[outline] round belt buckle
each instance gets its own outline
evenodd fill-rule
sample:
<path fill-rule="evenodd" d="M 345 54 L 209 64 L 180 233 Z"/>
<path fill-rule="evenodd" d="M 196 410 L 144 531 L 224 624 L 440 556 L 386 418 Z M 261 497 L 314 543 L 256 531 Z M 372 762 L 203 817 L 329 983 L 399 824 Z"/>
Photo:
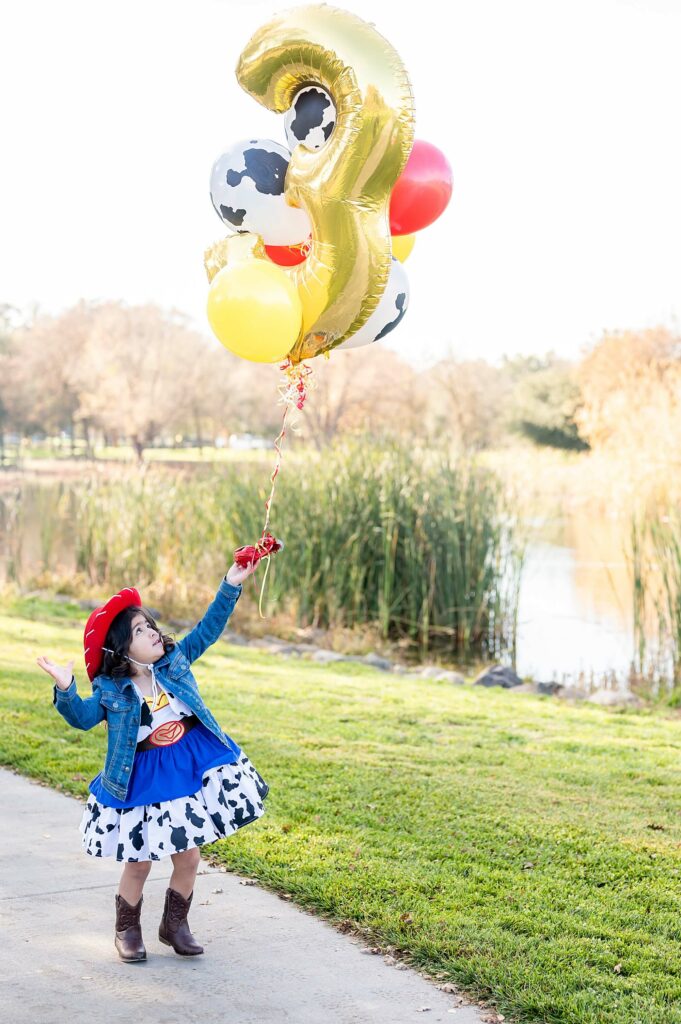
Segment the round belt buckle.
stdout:
<path fill-rule="evenodd" d="M 148 738 L 150 743 L 154 746 L 161 747 L 172 745 L 181 739 L 187 731 L 183 721 L 171 721 L 160 726 L 151 733 Z"/>

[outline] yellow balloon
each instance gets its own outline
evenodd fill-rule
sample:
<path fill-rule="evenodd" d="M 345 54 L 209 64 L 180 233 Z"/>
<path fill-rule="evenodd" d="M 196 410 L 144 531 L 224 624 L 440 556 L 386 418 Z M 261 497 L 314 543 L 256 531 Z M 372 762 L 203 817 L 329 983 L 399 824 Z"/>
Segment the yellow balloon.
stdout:
<path fill-rule="evenodd" d="M 323 4 L 285 11 L 258 30 L 241 53 L 237 68 L 238 83 L 255 99 L 270 110 L 285 113 L 302 87 L 317 83 L 330 94 L 336 109 L 336 124 L 327 144 L 315 153 L 299 144 L 292 154 L 285 182 L 285 197 L 291 205 L 306 209 L 312 223 L 311 250 L 304 263 L 286 270 L 301 299 L 304 315 L 302 335 L 289 355 L 294 362 L 326 352 L 360 329 L 375 309 L 385 289 L 391 266 L 389 207 L 391 191 L 405 165 L 414 142 L 414 100 L 407 72 L 396 51 L 372 26 L 355 15 Z"/>
<path fill-rule="evenodd" d="M 392 236 L 392 255 L 402 263 L 405 262 L 413 250 L 416 238 L 415 234 L 406 235 Z"/>
<path fill-rule="evenodd" d="M 215 253 L 216 246 L 206 254 L 206 267 L 211 283 L 208 295 L 207 308 L 208 319 L 215 335 L 226 348 L 235 354 L 250 361 L 269 363 L 284 359 L 300 336 L 303 316 L 301 303 L 295 286 L 283 270 L 266 258 L 258 236 L 246 234 L 233 236 L 220 244 L 220 269 L 211 259 Z"/>

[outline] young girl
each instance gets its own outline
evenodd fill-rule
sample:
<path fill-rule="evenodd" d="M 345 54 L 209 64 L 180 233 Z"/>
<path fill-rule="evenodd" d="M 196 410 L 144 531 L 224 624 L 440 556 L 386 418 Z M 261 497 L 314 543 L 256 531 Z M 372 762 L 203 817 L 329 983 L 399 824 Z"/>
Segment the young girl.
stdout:
<path fill-rule="evenodd" d="M 232 565 L 203 618 L 179 643 L 162 634 L 134 588 L 125 588 L 90 615 L 84 633 L 85 662 L 92 685 L 92 695 L 83 700 L 77 692 L 72 660 L 63 668 L 42 655 L 36 662 L 55 680 L 53 702 L 68 724 L 86 730 L 105 720 L 107 724 L 108 746 L 104 769 L 89 784 L 90 795 L 80 825 L 84 850 L 94 857 L 113 857 L 124 863 L 116 903 L 115 946 L 123 962 L 146 960 L 140 925 L 143 887 L 153 861 L 171 856 L 173 866 L 158 937 L 183 957 L 204 953 L 187 924 L 202 844 L 227 836 L 261 816 L 268 786 L 235 741 L 224 733 L 202 699 L 190 667 L 221 635 L 240 595 L 242 582 L 254 571 L 254 564 L 245 569 Z"/>

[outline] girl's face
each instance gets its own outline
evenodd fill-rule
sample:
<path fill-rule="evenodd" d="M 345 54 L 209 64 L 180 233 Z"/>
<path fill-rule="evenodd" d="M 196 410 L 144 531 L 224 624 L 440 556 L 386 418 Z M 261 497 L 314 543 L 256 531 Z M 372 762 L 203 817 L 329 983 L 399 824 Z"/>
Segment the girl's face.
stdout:
<path fill-rule="evenodd" d="M 127 654 L 136 661 L 147 664 L 157 662 L 165 652 L 159 632 L 150 624 L 142 613 L 138 613 L 134 617 L 131 624 L 132 639 Z"/>

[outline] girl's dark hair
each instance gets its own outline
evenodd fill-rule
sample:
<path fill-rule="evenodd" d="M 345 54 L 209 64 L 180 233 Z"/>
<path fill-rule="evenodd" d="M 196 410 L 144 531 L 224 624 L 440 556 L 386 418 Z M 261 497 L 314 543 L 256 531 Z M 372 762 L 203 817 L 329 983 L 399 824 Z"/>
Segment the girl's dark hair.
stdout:
<path fill-rule="evenodd" d="M 128 653 L 132 638 L 131 624 L 135 616 L 141 613 L 152 628 L 159 631 L 165 654 L 174 648 L 175 642 L 171 636 L 162 633 L 152 615 L 146 608 L 137 606 L 130 606 L 116 616 L 109 627 L 104 645 L 105 648 L 110 648 L 114 653 L 104 652 L 102 664 L 98 674 L 102 674 L 117 678 L 125 678 L 131 676 L 134 672 L 135 668 L 128 658 Z"/>

